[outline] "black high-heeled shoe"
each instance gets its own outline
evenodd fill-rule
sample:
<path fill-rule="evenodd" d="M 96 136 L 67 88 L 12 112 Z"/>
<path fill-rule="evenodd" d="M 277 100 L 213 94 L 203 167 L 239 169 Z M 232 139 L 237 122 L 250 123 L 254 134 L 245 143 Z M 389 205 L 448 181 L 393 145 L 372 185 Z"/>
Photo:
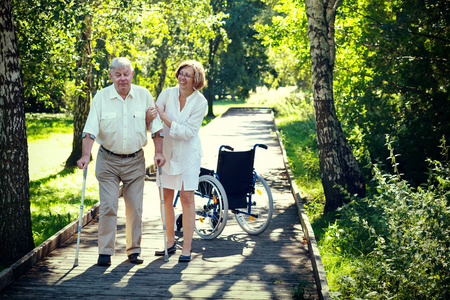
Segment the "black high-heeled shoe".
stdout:
<path fill-rule="evenodd" d="M 177 261 L 182 262 L 190 262 L 191 260 L 191 254 L 189 255 L 180 255 L 179 258 L 179 260 Z"/>
<path fill-rule="evenodd" d="M 176 251 L 176 240 L 173 245 L 167 249 L 167 253 L 170 254 L 174 254 Z M 161 250 L 163 251 L 155 251 L 155 256 L 164 256 L 165 254 L 165 250 Z"/>
<path fill-rule="evenodd" d="M 177 261 L 182 262 L 190 262 L 191 260 L 191 258 L 192 250 L 191 250 L 189 255 L 185 255 L 181 254 L 179 257 L 179 260 Z"/>

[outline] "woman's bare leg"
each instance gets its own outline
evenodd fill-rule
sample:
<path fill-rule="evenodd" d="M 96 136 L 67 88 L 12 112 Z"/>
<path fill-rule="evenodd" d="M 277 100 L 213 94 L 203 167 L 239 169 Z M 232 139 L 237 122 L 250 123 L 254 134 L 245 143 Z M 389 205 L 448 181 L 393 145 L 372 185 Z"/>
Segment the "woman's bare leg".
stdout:
<path fill-rule="evenodd" d="M 165 218 L 166 227 L 167 243 L 167 247 L 171 247 L 175 242 L 175 236 L 174 225 L 175 219 L 173 203 L 174 195 L 174 190 L 164 188 L 163 190 L 164 194 L 164 198 Z M 160 204 L 161 214 L 162 217 L 162 208 Z"/>
<path fill-rule="evenodd" d="M 194 195 L 194 191 L 180 191 L 180 198 L 182 206 L 183 218 L 182 216 L 183 234 L 183 240 L 182 255 L 190 255 L 195 224 L 195 210 Z"/>

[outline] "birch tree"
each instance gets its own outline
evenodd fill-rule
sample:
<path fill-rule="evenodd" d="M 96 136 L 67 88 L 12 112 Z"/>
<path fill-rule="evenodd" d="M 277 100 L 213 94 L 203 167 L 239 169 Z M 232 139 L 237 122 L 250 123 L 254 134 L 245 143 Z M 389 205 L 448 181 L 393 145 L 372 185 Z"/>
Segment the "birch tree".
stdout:
<path fill-rule="evenodd" d="M 321 177 L 326 199 L 325 211 L 331 211 L 336 209 L 346 200 L 339 187 L 345 188 L 351 195 L 356 194 L 360 196 L 365 196 L 365 183 L 356 159 L 348 143 L 336 114 L 333 95 L 333 71 L 336 53 L 335 36 L 335 16 L 340 0 L 305 0 L 305 6 L 308 23 L 308 33 L 310 48 L 315 119 Z"/>
<path fill-rule="evenodd" d="M 5 0 L 0 3 L 0 156 L 1 160 L 0 171 L 0 266 L 8 266 L 34 248 L 31 225 L 29 185 L 28 151 L 27 147 L 23 85 L 16 38 L 14 30 L 10 0 Z"/>

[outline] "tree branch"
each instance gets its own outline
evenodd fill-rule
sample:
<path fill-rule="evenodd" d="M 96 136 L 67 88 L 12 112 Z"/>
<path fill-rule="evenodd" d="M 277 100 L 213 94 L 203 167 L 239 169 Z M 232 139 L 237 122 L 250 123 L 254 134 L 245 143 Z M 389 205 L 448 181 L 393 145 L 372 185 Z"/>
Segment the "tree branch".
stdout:
<path fill-rule="evenodd" d="M 329 23 L 330 21 L 336 14 L 337 7 L 338 7 L 341 1 L 342 0 L 336 0 L 336 1 L 331 11 L 328 15 L 326 19 L 326 22 Z"/>

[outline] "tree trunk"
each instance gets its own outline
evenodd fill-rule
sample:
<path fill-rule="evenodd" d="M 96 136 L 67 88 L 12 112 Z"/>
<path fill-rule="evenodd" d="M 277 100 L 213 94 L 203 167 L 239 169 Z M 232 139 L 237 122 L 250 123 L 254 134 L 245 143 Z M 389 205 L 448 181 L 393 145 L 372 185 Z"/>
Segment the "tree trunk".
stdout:
<path fill-rule="evenodd" d="M 7 267 L 34 248 L 32 233 L 30 209 L 29 180 L 28 154 L 26 133 L 23 85 L 17 43 L 14 30 L 10 0 L 5 0 L 0 3 L 0 135 L 0 239 L 0 266 Z"/>
<path fill-rule="evenodd" d="M 209 40 L 209 44 L 208 65 L 207 69 L 208 71 L 208 76 L 207 80 L 208 84 L 204 91 L 204 95 L 208 102 L 208 111 L 207 116 L 212 118 L 216 117 L 213 112 L 213 107 L 215 95 L 214 91 L 216 87 L 214 86 L 215 78 L 217 73 L 215 69 L 215 59 L 217 51 L 222 40 L 220 33 L 218 33 L 214 38 Z"/>
<path fill-rule="evenodd" d="M 209 49 L 207 73 L 209 75 L 207 79 L 207 85 L 204 89 L 203 93 L 206 99 L 207 99 L 208 105 L 207 117 L 214 118 L 215 116 L 213 112 L 213 105 L 214 95 L 213 91 L 214 73 L 214 58 L 215 56 L 213 44 L 213 40 L 209 40 Z"/>
<path fill-rule="evenodd" d="M 211 89 L 208 87 L 206 87 L 203 92 L 204 95 L 207 100 L 208 104 L 208 108 L 207 117 L 214 118 L 215 116 L 213 112 L 213 97 L 214 97 L 212 93 L 211 94 Z"/>
<path fill-rule="evenodd" d="M 158 83 L 155 89 L 156 94 L 154 99 L 158 99 L 157 98 L 162 91 L 164 87 L 165 81 L 167 74 L 167 59 L 168 55 L 167 50 L 165 45 L 167 44 L 167 39 L 164 39 L 163 43 L 162 44 L 157 50 L 157 56 L 158 62 L 160 66 L 160 71 Z"/>
<path fill-rule="evenodd" d="M 344 195 L 340 193 L 339 185 L 344 188 L 352 195 L 356 194 L 365 197 L 365 183 L 357 162 L 348 143 L 336 114 L 333 95 L 333 72 L 335 55 L 334 28 L 335 12 L 339 0 L 305 0 L 309 35 L 313 82 L 315 119 L 321 177 L 326 200 L 325 212 L 332 211 L 342 205 L 346 200 Z"/>
<path fill-rule="evenodd" d="M 78 53 L 81 53 L 81 58 L 77 63 L 77 68 L 79 75 L 76 80 L 76 86 L 81 87 L 82 92 L 76 97 L 74 105 L 74 130 L 72 148 L 72 152 L 66 162 L 65 168 L 72 168 L 77 166 L 76 162 L 82 156 L 82 131 L 86 122 L 90 107 L 91 93 L 91 76 L 92 72 L 91 55 L 91 45 L 92 23 L 92 16 L 88 15 L 85 15 L 84 23 L 82 27 L 81 33 L 77 43 Z"/>

